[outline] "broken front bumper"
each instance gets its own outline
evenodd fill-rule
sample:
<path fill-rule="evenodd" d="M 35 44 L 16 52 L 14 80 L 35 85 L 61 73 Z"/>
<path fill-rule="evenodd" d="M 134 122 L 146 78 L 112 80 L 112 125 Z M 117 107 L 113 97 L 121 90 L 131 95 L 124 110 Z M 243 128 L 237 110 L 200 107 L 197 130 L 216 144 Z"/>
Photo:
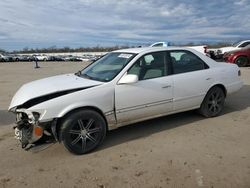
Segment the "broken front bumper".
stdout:
<path fill-rule="evenodd" d="M 22 148 L 26 149 L 46 143 L 57 141 L 56 126 L 56 124 L 57 120 L 55 119 L 45 122 L 39 122 L 39 115 L 34 113 L 30 114 L 31 113 L 27 113 L 23 110 L 20 110 L 16 112 L 16 126 L 14 126 L 15 132 L 15 138 L 19 140 L 21 143 Z"/>

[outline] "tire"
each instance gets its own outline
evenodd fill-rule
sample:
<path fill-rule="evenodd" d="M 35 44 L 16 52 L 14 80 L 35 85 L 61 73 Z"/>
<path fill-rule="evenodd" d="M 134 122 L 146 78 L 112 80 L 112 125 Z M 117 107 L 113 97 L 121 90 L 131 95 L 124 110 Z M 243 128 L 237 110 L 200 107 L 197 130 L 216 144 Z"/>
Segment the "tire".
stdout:
<path fill-rule="evenodd" d="M 90 110 L 81 110 L 69 115 L 63 122 L 59 133 L 60 141 L 62 141 L 64 145 L 71 153 L 78 154 L 78 155 L 87 153 L 97 148 L 103 141 L 106 135 L 106 123 L 103 117 L 97 112 Z"/>
<path fill-rule="evenodd" d="M 216 87 L 211 88 L 206 95 L 203 101 L 199 110 L 200 114 L 201 114 L 206 117 L 214 117 L 220 115 L 224 107 L 225 99 L 225 95 L 223 91 L 220 87 L 214 86 Z"/>
<path fill-rule="evenodd" d="M 247 66 L 248 62 L 248 61 L 247 57 L 244 56 L 240 56 L 236 58 L 235 63 L 236 64 L 240 67 L 244 67 Z"/>

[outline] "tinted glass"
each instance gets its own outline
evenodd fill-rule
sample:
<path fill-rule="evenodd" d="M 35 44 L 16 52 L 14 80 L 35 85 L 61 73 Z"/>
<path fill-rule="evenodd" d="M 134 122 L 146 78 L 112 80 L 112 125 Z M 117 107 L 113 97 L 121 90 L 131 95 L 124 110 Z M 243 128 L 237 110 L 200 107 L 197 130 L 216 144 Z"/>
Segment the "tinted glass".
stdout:
<path fill-rule="evenodd" d="M 155 78 L 165 76 L 167 75 L 167 68 L 165 52 L 155 52 L 157 53 L 152 53 L 145 55 L 135 62 L 135 64 L 129 69 L 128 74 L 134 74 L 138 76 L 139 80 L 143 80 Z"/>
<path fill-rule="evenodd" d="M 79 76 L 84 77 L 91 79 L 100 81 L 107 82 L 113 79 L 128 63 L 135 55 L 136 54 L 126 53 L 117 53 L 113 52 L 115 53 L 110 53 L 106 55 L 89 66 L 82 70 Z"/>
<path fill-rule="evenodd" d="M 250 44 L 250 42 L 245 42 L 238 47 L 243 47 L 241 48 L 245 47 Z"/>
<path fill-rule="evenodd" d="M 158 43 L 156 44 L 155 44 L 151 47 L 162 47 L 163 45 L 163 43 Z"/>
<path fill-rule="evenodd" d="M 188 72 L 200 70 L 203 70 L 205 67 L 205 65 L 203 61 L 198 57 L 192 53 L 188 51 L 172 51 L 171 53 L 170 51 L 170 55 L 173 67 L 173 73 L 176 74 Z"/>

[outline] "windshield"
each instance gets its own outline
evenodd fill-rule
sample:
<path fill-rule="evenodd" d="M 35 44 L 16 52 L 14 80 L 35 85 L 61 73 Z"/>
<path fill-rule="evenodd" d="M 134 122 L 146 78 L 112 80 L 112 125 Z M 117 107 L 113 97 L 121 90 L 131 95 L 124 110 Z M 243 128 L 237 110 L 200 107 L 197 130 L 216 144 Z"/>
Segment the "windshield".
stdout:
<path fill-rule="evenodd" d="M 87 67 L 83 70 L 80 72 L 79 76 L 94 80 L 102 81 L 103 82 L 107 82 L 111 80 L 127 65 L 136 54 L 129 53 L 125 53 L 114 52 L 110 53 L 109 53 L 103 57 Z"/>
<path fill-rule="evenodd" d="M 233 44 L 233 47 L 237 47 L 241 42 L 242 41 L 238 42 L 237 42 Z"/>

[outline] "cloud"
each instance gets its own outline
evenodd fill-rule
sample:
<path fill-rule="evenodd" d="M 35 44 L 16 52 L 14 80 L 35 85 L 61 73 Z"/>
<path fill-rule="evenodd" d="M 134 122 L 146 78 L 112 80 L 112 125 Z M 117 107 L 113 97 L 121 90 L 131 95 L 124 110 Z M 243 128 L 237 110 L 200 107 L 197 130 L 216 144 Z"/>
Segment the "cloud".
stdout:
<path fill-rule="evenodd" d="M 237 5 L 241 6 L 246 4 L 247 2 L 247 0 L 240 0 L 233 3 L 236 5 Z M 249 2 L 248 1 L 248 3 L 249 3 Z"/>
<path fill-rule="evenodd" d="M 237 40 L 243 38 L 250 38 L 250 5 L 249 0 L 240 0 L 238 1 L 228 0 L 214 1 L 216 0 L 207 1 L 193 0 L 189 1 L 179 0 L 168 0 L 167 2 L 163 0 L 135 0 L 131 1 L 123 0 L 118 1 L 112 0 L 77 0 L 73 1 L 61 0 L 45 0 L 41 1 L 27 0 L 0 0 L 0 48 L 11 49 L 17 49 L 25 47 L 47 47 L 52 45 L 77 47 L 80 46 L 86 46 L 124 44 L 146 44 L 157 41 L 188 42 Z"/>
<path fill-rule="evenodd" d="M 182 4 L 179 4 L 175 6 L 171 7 L 172 6 L 164 7 L 162 9 L 161 14 L 162 16 L 171 17 L 176 17 L 187 16 L 192 15 L 194 10 L 193 9 L 192 7 L 186 4 L 180 3 Z"/>

